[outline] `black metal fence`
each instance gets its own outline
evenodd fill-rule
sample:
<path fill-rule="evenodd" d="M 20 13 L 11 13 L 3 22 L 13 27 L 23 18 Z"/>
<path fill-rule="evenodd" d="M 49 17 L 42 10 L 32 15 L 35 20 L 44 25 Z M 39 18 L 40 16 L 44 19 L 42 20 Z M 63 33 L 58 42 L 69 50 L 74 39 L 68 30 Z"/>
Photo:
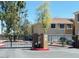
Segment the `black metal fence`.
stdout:
<path fill-rule="evenodd" d="M 16 38 L 12 36 L 11 38 L 7 38 L 6 36 L 0 35 L 0 48 L 22 48 L 31 47 L 32 46 L 32 42 L 33 41 L 29 40 L 25 37 L 21 36 L 21 37 Z M 23 39 L 25 38 L 27 39 Z"/>

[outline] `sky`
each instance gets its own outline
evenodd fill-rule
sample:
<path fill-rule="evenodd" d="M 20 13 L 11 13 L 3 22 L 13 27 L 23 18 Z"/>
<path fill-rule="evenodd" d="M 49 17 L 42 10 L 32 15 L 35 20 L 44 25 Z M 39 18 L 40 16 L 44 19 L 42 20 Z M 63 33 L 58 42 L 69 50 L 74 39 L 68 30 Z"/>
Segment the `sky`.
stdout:
<path fill-rule="evenodd" d="M 50 1 L 52 2 L 48 2 L 50 3 L 49 6 L 49 7 L 51 18 L 58 18 L 56 17 L 61 18 L 74 18 L 74 14 L 73 13 L 79 10 L 79 1 Z M 27 5 L 26 6 L 28 10 L 28 19 L 33 23 L 36 21 L 37 17 L 36 18 L 37 13 L 36 15 L 37 11 L 36 10 L 39 5 L 43 3 L 40 1 L 27 1 Z"/>
<path fill-rule="evenodd" d="M 50 3 L 49 6 L 49 7 L 51 18 L 74 18 L 74 13 L 73 15 L 74 12 L 79 11 L 79 1 L 50 1 L 52 2 L 48 2 Z M 27 5 L 26 3 L 26 7 L 28 10 L 27 14 L 28 12 L 28 18 L 27 16 L 28 20 L 32 23 L 35 23 L 37 18 L 37 11 L 36 10 L 38 6 L 42 4 L 42 1 L 26 1 Z M 0 34 L 1 32 L 1 25 L 0 27 Z M 0 24 L 1 24 L 1 23 L 0 22 Z"/>

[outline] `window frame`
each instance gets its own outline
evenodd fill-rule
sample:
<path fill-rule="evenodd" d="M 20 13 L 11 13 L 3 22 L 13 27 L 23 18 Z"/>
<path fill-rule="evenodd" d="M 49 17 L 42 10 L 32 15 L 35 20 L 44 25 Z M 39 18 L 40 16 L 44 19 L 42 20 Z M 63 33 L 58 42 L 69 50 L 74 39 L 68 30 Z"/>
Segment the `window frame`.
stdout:
<path fill-rule="evenodd" d="M 51 24 L 51 26 L 52 29 L 55 29 L 56 28 L 56 24 Z M 55 25 L 55 27 L 52 26 L 53 25 Z"/>
<path fill-rule="evenodd" d="M 64 29 L 65 28 L 65 24 L 59 24 L 60 29 Z M 64 25 L 64 27 L 61 27 L 61 25 Z"/>
<path fill-rule="evenodd" d="M 68 29 L 72 29 L 72 24 L 67 24 L 67 28 Z M 71 27 L 68 26 L 69 25 L 71 25 Z"/>

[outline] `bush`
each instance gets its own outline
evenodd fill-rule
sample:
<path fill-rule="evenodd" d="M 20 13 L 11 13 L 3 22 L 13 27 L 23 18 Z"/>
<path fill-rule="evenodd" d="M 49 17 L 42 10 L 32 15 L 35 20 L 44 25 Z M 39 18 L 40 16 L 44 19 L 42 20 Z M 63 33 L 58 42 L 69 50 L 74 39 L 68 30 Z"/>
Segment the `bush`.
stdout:
<path fill-rule="evenodd" d="M 75 35 L 73 35 L 72 38 L 74 41 L 77 40 L 77 36 Z"/>
<path fill-rule="evenodd" d="M 63 47 L 66 43 L 66 38 L 64 37 L 62 37 L 59 39 Z"/>

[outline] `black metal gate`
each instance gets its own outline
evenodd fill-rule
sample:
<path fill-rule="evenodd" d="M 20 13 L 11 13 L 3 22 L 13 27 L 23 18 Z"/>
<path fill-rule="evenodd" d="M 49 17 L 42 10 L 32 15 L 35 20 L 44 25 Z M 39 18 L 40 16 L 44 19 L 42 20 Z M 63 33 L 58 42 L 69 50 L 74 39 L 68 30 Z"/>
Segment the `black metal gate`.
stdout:
<path fill-rule="evenodd" d="M 18 40 L 17 38 L 15 42 L 13 39 L 12 37 L 10 40 L 7 40 L 7 38 L 3 39 L 5 38 L 1 36 L 0 39 L 0 48 L 23 48 L 32 47 L 32 41 L 30 41 L 24 40 L 19 38 Z"/>

